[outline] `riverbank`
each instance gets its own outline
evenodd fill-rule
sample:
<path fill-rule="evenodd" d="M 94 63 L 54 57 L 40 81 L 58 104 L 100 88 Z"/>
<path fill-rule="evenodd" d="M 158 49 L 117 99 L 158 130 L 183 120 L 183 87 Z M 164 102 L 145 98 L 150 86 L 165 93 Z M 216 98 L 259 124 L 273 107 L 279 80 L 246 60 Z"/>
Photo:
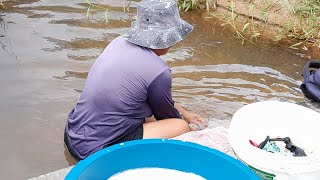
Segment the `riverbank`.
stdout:
<path fill-rule="evenodd" d="M 268 0 L 251 0 L 247 1 L 235 0 L 180 0 L 180 10 L 182 11 L 197 10 L 197 13 L 201 13 L 201 17 L 212 19 L 212 23 L 218 23 L 222 26 L 234 32 L 236 37 L 237 37 L 244 43 L 248 42 L 255 43 L 270 43 L 288 47 L 288 48 L 295 49 L 309 59 L 320 59 L 320 0 L 307 0 L 303 1 L 297 0 L 290 1 Z"/>

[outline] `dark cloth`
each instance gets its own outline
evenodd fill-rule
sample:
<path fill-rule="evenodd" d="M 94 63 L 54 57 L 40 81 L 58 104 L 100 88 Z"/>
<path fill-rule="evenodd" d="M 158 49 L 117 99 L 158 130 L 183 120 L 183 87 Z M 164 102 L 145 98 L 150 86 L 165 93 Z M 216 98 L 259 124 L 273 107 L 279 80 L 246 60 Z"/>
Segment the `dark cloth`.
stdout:
<path fill-rule="evenodd" d="M 301 157 L 302 156 L 307 156 L 303 149 L 295 145 L 293 145 L 291 139 L 289 137 L 281 138 L 276 138 L 270 139 L 270 138 L 268 135 L 265 140 L 259 144 L 258 148 L 263 149 L 264 147 L 267 143 L 267 142 L 272 141 L 282 141 L 286 144 L 285 148 L 289 150 L 290 150 L 291 153 L 293 153 L 293 156 L 297 156 Z"/>
<path fill-rule="evenodd" d="M 106 145 L 102 148 L 106 148 L 113 145 L 129 141 L 134 140 L 143 139 L 143 125 L 139 125 L 138 128 L 128 134 L 122 138 L 112 143 L 112 144 Z M 70 143 L 67 137 L 66 131 L 65 130 L 64 137 L 64 141 L 67 148 L 69 152 L 74 159 L 78 161 L 82 160 L 82 157 L 79 157 L 75 151 L 71 148 L 70 147 Z"/>

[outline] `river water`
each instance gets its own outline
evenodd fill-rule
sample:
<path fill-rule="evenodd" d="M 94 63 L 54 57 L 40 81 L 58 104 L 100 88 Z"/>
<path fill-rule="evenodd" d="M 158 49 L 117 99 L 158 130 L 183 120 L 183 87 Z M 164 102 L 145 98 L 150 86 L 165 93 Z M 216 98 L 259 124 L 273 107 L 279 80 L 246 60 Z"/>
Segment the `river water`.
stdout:
<path fill-rule="evenodd" d="M 97 57 L 111 40 L 127 31 L 135 15 L 135 10 L 132 6 L 129 12 L 123 12 L 123 0 L 106 0 L 94 1 L 109 10 L 106 16 L 105 10 L 98 10 L 90 15 L 88 21 L 86 14 L 88 5 L 82 0 L 67 1 L 63 0 L 9 0 L 2 3 L 6 6 L 0 10 L 0 107 L 1 122 L 0 131 L 0 169 L 1 179 L 26 179 L 66 167 L 72 164 L 63 146 L 63 131 L 67 116 L 78 100 L 84 84 L 89 69 Z M 173 93 L 174 99 L 190 110 L 198 113 L 210 121 L 210 127 L 221 125 L 227 127 L 234 112 L 241 107 L 249 103 L 270 99 L 278 99 L 298 103 L 305 102 L 299 87 L 302 80 L 301 71 L 306 60 L 297 52 L 283 47 L 272 45 L 260 45 L 248 43 L 242 44 L 231 32 L 223 31 L 220 26 L 195 14 L 188 13 L 181 16 L 194 25 L 194 31 L 186 40 L 178 44 L 171 49 L 169 54 L 163 57 L 171 68 L 173 75 Z"/>

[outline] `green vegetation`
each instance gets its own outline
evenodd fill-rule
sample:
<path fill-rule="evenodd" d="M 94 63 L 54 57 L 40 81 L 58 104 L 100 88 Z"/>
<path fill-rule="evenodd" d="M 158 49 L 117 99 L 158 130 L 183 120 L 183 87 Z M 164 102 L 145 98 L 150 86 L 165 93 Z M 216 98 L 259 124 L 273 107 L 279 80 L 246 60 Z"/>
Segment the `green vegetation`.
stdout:
<path fill-rule="evenodd" d="M 5 7 L 2 0 L 1 2 L 0 0 L 0 9 L 4 8 Z"/>
<path fill-rule="evenodd" d="M 99 9 L 105 11 L 105 19 L 107 23 L 108 21 L 108 9 L 104 7 L 100 6 L 96 4 L 91 3 L 89 0 L 85 0 L 88 5 L 89 5 L 87 9 L 87 11 L 86 15 L 88 19 L 91 13 L 92 15 L 92 11 L 95 9 Z"/>
<path fill-rule="evenodd" d="M 242 7 L 236 7 L 235 1 L 230 1 L 227 7 L 229 13 L 222 13 L 214 11 L 209 14 L 208 18 L 213 17 L 217 18 L 221 20 L 221 26 L 230 26 L 235 31 L 237 35 L 242 40 L 242 44 L 248 37 L 251 41 L 262 36 L 265 28 L 272 25 L 278 29 L 273 38 L 274 41 L 285 41 L 290 43 L 290 48 L 295 49 L 302 49 L 306 50 L 310 47 L 320 47 L 320 0 L 298 0 L 294 1 L 284 0 L 263 0 L 259 6 L 250 2 L 241 3 Z M 287 17 L 278 17 L 281 18 L 285 18 L 282 24 L 271 24 L 268 19 L 269 16 L 272 12 L 276 15 L 274 11 L 280 11 L 287 12 Z M 242 18 L 239 18 L 239 12 L 235 12 L 237 8 L 242 10 Z"/>
<path fill-rule="evenodd" d="M 182 11 L 194 10 L 203 9 L 205 8 L 207 11 L 208 13 L 210 10 L 210 8 L 214 8 L 215 9 L 216 2 L 215 1 L 217 0 L 178 0 L 179 10 Z"/>
<path fill-rule="evenodd" d="M 100 5 L 92 3 L 90 0 L 85 0 L 88 5 L 87 11 L 86 15 L 89 20 L 89 18 L 90 16 L 94 10 L 106 11 L 105 12 L 105 19 L 107 23 L 108 21 L 108 13 L 109 9 Z M 125 12 L 129 12 L 130 8 L 130 7 L 132 0 L 124 0 L 124 4 L 126 3 L 128 4 L 123 6 L 123 11 Z"/>
<path fill-rule="evenodd" d="M 320 48 L 320 0 L 302 0 L 301 2 L 295 5 L 290 4 L 287 0 L 287 5 L 290 9 L 292 14 L 295 19 L 291 18 L 289 20 L 283 27 L 279 32 L 279 36 L 278 39 L 285 38 L 293 38 L 298 40 L 299 42 L 291 46 L 293 48 L 301 47 L 306 50 L 306 45 L 316 46 Z"/>
<path fill-rule="evenodd" d="M 231 2 L 228 6 L 231 12 L 230 14 L 218 13 L 209 13 L 209 16 L 206 18 L 214 17 L 220 19 L 222 23 L 221 22 L 221 26 L 227 26 L 227 25 L 231 26 L 232 29 L 236 32 L 237 36 L 241 39 L 243 45 L 244 44 L 245 38 L 245 36 L 243 34 L 248 28 L 250 24 L 250 23 L 247 22 L 242 28 L 242 30 L 240 30 L 237 26 L 236 22 L 239 16 L 239 14 L 236 14 L 235 11 L 235 3 Z"/>
<path fill-rule="evenodd" d="M 247 9 L 248 15 L 245 15 L 243 19 L 241 20 L 237 20 L 240 16 L 240 14 L 236 12 L 236 4 L 232 1 L 230 2 L 229 2 L 227 7 L 230 12 L 231 13 L 225 13 L 213 12 L 209 13 L 207 18 L 211 18 L 213 17 L 218 19 L 221 21 L 220 25 L 224 27 L 229 26 L 231 27 L 233 31 L 235 31 L 237 36 L 241 39 L 242 44 L 249 38 L 251 42 L 252 42 L 261 36 L 263 33 L 264 28 L 261 27 L 263 26 L 258 26 L 257 27 L 258 23 L 256 23 L 256 18 L 252 15 L 251 14 L 254 8 L 254 4 L 247 4 Z M 266 10 L 270 7 L 268 6 L 267 5 L 263 11 L 261 11 L 261 16 L 263 19 L 263 21 L 266 25 L 267 21 L 265 17 L 268 15 Z"/>
<path fill-rule="evenodd" d="M 243 43 L 247 40 L 254 42 L 263 36 L 265 29 L 269 26 L 273 26 L 273 31 L 277 31 L 273 35 L 272 40 L 289 42 L 289 47 L 295 49 L 308 49 L 308 47 L 320 47 L 320 0 L 260 0 L 258 4 L 250 0 L 229 0 L 227 6 L 222 8 L 224 12 L 216 11 L 217 7 L 220 7 L 216 0 L 178 0 L 179 10 L 181 11 L 198 10 L 206 10 L 208 14 L 207 18 L 216 18 L 220 20 L 220 26 L 229 27 L 236 33 L 236 36 L 240 38 L 242 43 Z M 105 11 L 105 18 L 108 23 L 108 9 L 100 5 L 91 3 L 90 0 L 85 0 L 89 6 L 87 10 L 87 19 L 94 10 Z M 277 16 L 278 11 L 286 12 L 287 17 L 282 17 L 279 14 L 279 19 L 286 18 L 279 24 L 270 22 L 269 17 L 272 13 Z M 128 11 L 132 0 L 125 0 L 124 11 Z M 0 0 L 0 7 L 3 6 Z"/>

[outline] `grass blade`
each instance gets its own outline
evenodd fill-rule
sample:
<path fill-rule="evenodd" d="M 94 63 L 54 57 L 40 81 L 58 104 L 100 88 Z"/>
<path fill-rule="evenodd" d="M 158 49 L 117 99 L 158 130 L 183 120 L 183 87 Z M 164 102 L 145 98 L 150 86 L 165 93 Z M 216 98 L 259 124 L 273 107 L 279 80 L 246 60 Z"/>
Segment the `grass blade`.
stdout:
<path fill-rule="evenodd" d="M 300 45 L 304 42 L 299 42 L 297 43 L 290 46 L 291 47 L 295 47 Z"/>
<path fill-rule="evenodd" d="M 105 19 L 108 24 L 109 19 L 108 18 L 108 8 L 105 12 Z"/>
<path fill-rule="evenodd" d="M 243 32 L 245 32 L 248 28 L 250 24 L 251 23 L 246 23 L 243 28 L 242 31 Z"/>
<path fill-rule="evenodd" d="M 88 5 L 90 6 L 88 7 L 86 15 L 87 19 L 89 19 L 89 17 L 91 10 L 92 5 Z"/>

